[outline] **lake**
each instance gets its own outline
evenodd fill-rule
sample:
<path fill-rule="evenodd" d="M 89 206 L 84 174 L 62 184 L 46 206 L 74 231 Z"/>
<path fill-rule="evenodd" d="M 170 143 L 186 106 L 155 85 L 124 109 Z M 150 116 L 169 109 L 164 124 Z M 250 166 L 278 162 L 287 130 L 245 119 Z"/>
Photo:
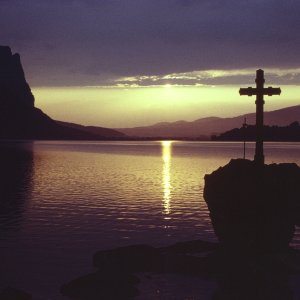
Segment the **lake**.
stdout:
<path fill-rule="evenodd" d="M 243 154 L 243 144 L 236 142 L 180 142 L 176 141 L 140 142 L 88 142 L 39 141 L 35 142 L 0 142 L 1 165 L 0 214 L 0 288 L 9 285 L 26 290 L 34 295 L 34 299 L 61 299 L 59 292 L 60 285 L 92 270 L 92 255 L 98 250 L 138 243 L 146 243 L 156 246 L 194 239 L 215 240 L 206 205 L 203 199 L 204 175 L 227 163 L 231 158 L 241 158 Z M 265 143 L 266 163 L 295 162 L 300 166 L 300 143 Z M 246 157 L 252 159 L 254 152 L 254 143 L 247 143 Z M 292 244 L 300 249 L 300 236 L 298 231 Z M 202 289 L 210 288 L 204 284 Z"/>

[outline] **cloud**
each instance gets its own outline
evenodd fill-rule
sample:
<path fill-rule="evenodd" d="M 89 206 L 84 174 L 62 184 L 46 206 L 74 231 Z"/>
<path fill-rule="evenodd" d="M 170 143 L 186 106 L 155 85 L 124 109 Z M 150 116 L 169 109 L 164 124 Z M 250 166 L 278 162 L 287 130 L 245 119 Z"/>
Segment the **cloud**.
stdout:
<path fill-rule="evenodd" d="M 185 73 L 200 70 L 227 70 L 253 68 L 300 68 L 299 54 L 300 50 L 300 17 L 300 2 L 289 0 L 285 1 L 273 0 L 230 0 L 226 1 L 216 0 L 101 0 L 69 0 L 65 1 L 55 0 L 51 1 L 41 0 L 11 0 L 1 2 L 0 24 L 1 28 L 0 37 L 1 44 L 11 45 L 13 52 L 20 52 L 26 68 L 26 72 L 30 82 L 35 85 L 57 85 L 58 83 L 67 85 L 98 84 L 107 83 L 119 77 L 142 76 L 162 76 L 175 73 Z"/>
<path fill-rule="evenodd" d="M 224 85 L 249 85 L 255 86 L 255 70 L 251 69 L 235 69 L 231 70 L 217 70 L 197 71 L 181 73 L 175 73 L 159 76 L 141 76 L 123 77 L 116 79 L 112 82 L 111 81 L 112 86 L 127 87 L 148 87 L 169 85 L 182 86 L 202 86 L 209 85 L 207 86 Z M 294 69 L 265 69 L 266 86 L 271 85 L 300 85 L 300 68 Z"/>

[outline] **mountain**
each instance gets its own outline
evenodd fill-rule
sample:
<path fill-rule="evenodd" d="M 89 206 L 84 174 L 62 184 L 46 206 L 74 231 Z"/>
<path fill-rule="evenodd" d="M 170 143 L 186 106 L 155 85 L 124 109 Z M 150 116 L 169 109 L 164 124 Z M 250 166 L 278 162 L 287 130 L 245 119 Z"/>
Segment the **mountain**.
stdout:
<path fill-rule="evenodd" d="M 112 129 L 100 128 L 96 131 L 82 130 L 80 128 L 85 126 L 78 125 L 78 129 L 71 126 L 61 124 L 55 121 L 45 114 L 40 109 L 34 108 L 12 109 L 8 108 L 4 111 L 0 111 L 0 139 L 8 139 L 53 140 L 109 140 L 122 139 L 124 138 L 124 134 Z"/>
<path fill-rule="evenodd" d="M 69 140 L 73 139 L 86 140 L 123 139 L 125 135 L 113 129 L 88 127 L 62 122 L 56 122 L 40 110 L 34 107 L 34 97 L 31 91 L 30 87 L 26 81 L 19 54 L 12 54 L 11 49 L 6 46 L 0 46 L 0 139 L 64 139 Z"/>
<path fill-rule="evenodd" d="M 248 124 L 255 124 L 255 113 L 248 113 L 250 114 L 240 115 L 236 117 L 228 118 L 211 117 L 199 119 L 191 122 L 185 121 L 157 123 L 151 126 L 147 126 L 130 128 L 118 128 L 117 130 L 129 136 L 153 138 L 153 137 L 181 139 L 187 138 L 198 139 L 210 139 L 210 135 L 216 135 L 234 128 L 240 128 L 246 117 Z M 269 125 L 286 126 L 295 121 L 300 122 L 300 105 L 267 112 L 265 112 L 264 117 L 265 125 Z"/>
<path fill-rule="evenodd" d="M 124 139 L 128 138 L 126 135 L 116 130 L 102 127 L 92 126 L 86 126 L 73 123 L 65 122 L 56 120 L 56 123 L 66 128 L 66 127 L 72 129 L 81 130 L 79 131 L 83 132 L 97 136 L 101 136 L 108 137 L 111 139 Z"/>

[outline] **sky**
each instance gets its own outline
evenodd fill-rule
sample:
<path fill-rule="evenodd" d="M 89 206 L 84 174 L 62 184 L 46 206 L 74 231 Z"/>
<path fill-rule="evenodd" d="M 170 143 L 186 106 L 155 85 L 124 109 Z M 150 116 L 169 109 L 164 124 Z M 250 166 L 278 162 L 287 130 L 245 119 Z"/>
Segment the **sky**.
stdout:
<path fill-rule="evenodd" d="M 209 116 L 232 116 L 255 111 L 254 98 L 240 97 L 238 91 L 240 87 L 254 86 L 255 70 L 261 68 L 265 70 L 266 86 L 280 86 L 283 94 L 266 99 L 266 111 L 299 104 L 300 87 L 300 2 L 295 0 L 102 0 L 46 0 L 0 0 L 0 44 L 10 46 L 13 52 L 20 53 L 27 80 L 35 96 L 37 106 L 53 118 L 82 124 L 112 127 L 128 127 L 151 124 L 162 121 L 191 120 Z"/>

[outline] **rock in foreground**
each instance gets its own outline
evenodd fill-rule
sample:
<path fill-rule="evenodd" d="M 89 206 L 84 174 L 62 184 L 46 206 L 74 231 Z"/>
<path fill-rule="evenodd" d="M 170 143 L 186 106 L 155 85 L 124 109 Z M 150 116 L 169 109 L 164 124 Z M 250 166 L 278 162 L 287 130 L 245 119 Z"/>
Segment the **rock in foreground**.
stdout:
<path fill-rule="evenodd" d="M 298 276 L 300 271 L 300 255 L 299 250 L 290 249 L 283 253 L 255 256 L 233 249 L 229 252 L 218 244 L 196 240 L 194 241 L 182 242 L 165 247 L 157 248 L 147 245 L 134 245 L 112 249 L 98 251 L 93 258 L 94 265 L 98 270 L 94 273 L 83 276 L 63 285 L 60 291 L 64 296 L 74 300 L 115 299 L 134 299 L 139 292 L 141 297 L 148 296 L 143 289 L 145 277 L 150 281 L 150 285 L 157 291 L 164 288 L 155 282 L 155 275 L 162 276 L 168 281 L 168 275 L 175 274 L 189 278 L 196 277 L 201 280 L 211 280 L 217 283 L 218 287 L 213 296 L 213 300 L 241 299 L 246 300 L 259 300 L 263 299 L 292 300 L 290 296 L 292 292 L 288 284 L 289 276 L 293 274 Z M 181 299 L 174 293 L 171 298 L 164 298 L 162 293 L 158 299 Z M 141 285 L 137 284 L 141 281 Z"/>
<path fill-rule="evenodd" d="M 212 223 L 215 233 L 224 246 L 237 249 L 237 248 L 256 252 L 274 252 L 283 251 L 287 249 L 293 236 L 296 224 L 299 224 L 300 217 L 300 168 L 295 164 L 287 163 L 258 166 L 255 162 L 247 160 L 238 159 L 232 160 L 225 166 L 220 168 L 209 175 L 205 175 L 205 182 L 204 197 L 209 209 Z"/>
<path fill-rule="evenodd" d="M 31 300 L 32 298 L 32 296 L 28 293 L 24 291 L 20 290 L 10 287 L 6 287 L 0 291 L 0 299 L 3 300 Z"/>
<path fill-rule="evenodd" d="M 210 276 L 209 268 L 210 264 L 207 259 L 198 255 L 218 249 L 218 244 L 197 240 L 196 241 L 182 242 L 167 247 L 157 248 L 147 245 L 134 245 L 112 249 L 99 251 L 93 256 L 93 264 L 98 270 L 97 272 L 80 277 L 65 284 L 61 287 L 61 293 L 71 299 L 81 300 L 106 299 L 133 299 L 138 293 L 137 285 L 139 280 L 136 274 L 145 272 L 162 273 L 177 273 L 201 276 L 206 278 Z"/>
<path fill-rule="evenodd" d="M 86 275 L 76 279 L 66 284 L 61 287 L 61 291 L 62 295 L 70 297 L 71 299 L 84 300 L 104 299 L 108 300 L 121 299 L 127 300 L 132 299 L 139 294 L 139 293 L 135 285 L 139 283 L 139 279 L 134 275 L 129 273 L 117 272 L 112 272 L 108 271 L 106 272 L 97 272 Z"/>

